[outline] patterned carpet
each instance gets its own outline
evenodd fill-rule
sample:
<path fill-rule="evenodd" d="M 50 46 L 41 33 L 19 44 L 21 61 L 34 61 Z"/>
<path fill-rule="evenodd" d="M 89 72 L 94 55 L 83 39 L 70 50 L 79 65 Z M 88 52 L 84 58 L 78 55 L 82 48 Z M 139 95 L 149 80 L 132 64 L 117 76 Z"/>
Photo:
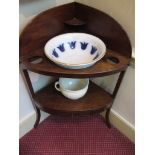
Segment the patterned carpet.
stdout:
<path fill-rule="evenodd" d="M 103 120 L 103 117 L 99 115 L 94 115 L 92 116 L 75 116 L 71 117 L 67 116 L 51 116 L 49 117 L 39 125 L 37 129 L 32 130 L 27 134 L 19 140 L 19 154 L 22 155 L 134 155 L 135 151 L 135 147 L 133 143 L 119 132 L 118 130 L 113 127 L 110 129 L 107 128 Z"/>

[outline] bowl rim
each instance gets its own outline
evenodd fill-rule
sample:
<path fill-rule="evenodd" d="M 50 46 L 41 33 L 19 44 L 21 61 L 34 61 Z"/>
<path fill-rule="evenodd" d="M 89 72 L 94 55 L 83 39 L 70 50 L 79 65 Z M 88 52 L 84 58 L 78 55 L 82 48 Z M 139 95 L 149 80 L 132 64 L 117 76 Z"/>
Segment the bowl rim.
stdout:
<path fill-rule="evenodd" d="M 107 50 L 105 43 L 99 38 L 91 34 L 85 33 L 79 33 L 74 32 L 70 33 L 66 33 L 58 35 L 52 38 L 47 41 L 44 47 L 44 52 L 45 54 L 48 58 L 49 59 L 57 64 L 68 66 L 74 66 L 72 67 L 81 66 L 89 65 L 95 63 L 100 60 L 102 59 L 106 52 L 106 48 Z M 47 46 L 51 40 L 52 40 L 59 37 L 67 35 L 73 35 L 71 34 L 75 35 L 73 34 L 82 35 L 86 35 L 94 38 L 100 42 L 101 42 L 104 47 L 105 47 L 105 51 L 104 52 L 102 51 L 98 58 L 93 60 L 93 61 L 87 63 L 73 64 L 62 62 L 58 61 L 54 59 L 51 59 L 53 58 L 49 56 L 46 51 Z"/>
<path fill-rule="evenodd" d="M 85 78 L 86 81 L 87 79 L 85 87 L 81 88 L 83 89 L 73 90 L 66 89 L 62 87 L 61 86 L 62 91 L 71 92 L 75 92 L 73 93 L 80 91 L 81 91 L 88 88 L 90 79 L 89 78 Z M 58 81 L 59 81 L 59 80 L 58 79 Z"/>

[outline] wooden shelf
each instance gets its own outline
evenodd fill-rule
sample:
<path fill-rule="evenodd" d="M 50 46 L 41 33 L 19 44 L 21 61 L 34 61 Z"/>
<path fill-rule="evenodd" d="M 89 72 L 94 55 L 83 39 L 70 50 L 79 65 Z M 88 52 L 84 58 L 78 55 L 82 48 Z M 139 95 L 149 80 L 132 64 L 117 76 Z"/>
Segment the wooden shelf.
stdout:
<path fill-rule="evenodd" d="M 59 112 L 66 113 L 83 113 L 81 114 L 92 113 L 102 111 L 106 108 L 112 104 L 113 100 L 112 96 L 108 93 L 103 90 L 103 89 L 99 87 L 95 84 L 91 82 L 90 82 L 89 86 L 88 91 L 85 96 L 80 99 L 76 100 L 71 100 L 64 97 L 60 92 L 56 91 L 54 87 L 54 83 L 53 83 L 42 89 L 35 94 L 34 100 L 36 101 L 36 105 L 41 109 L 49 113 L 55 113 Z"/>
<path fill-rule="evenodd" d="M 31 60 L 32 59 L 28 58 L 22 61 L 22 65 L 26 68 L 34 72 L 35 72 L 46 75 L 66 77 L 74 77 L 78 78 L 91 77 L 97 77 L 111 74 L 119 72 L 126 69 L 129 63 L 129 61 L 130 59 L 125 57 L 118 53 L 113 51 L 107 50 L 106 55 L 98 62 L 94 65 L 88 68 L 84 69 L 80 69 L 76 70 L 66 69 L 58 66 L 46 58 L 47 57 L 43 55 L 44 53 L 42 50 L 42 55 L 38 55 L 30 56 L 33 58 L 34 56 L 34 60 L 36 58 L 41 58 L 43 59 L 42 62 L 35 64 L 34 64 L 30 62 Z M 108 61 L 109 56 L 110 57 L 113 57 L 117 59 L 119 61 L 116 63 L 112 63 Z"/>
<path fill-rule="evenodd" d="M 72 77 L 80 78 L 89 77 L 97 77 L 101 76 L 108 75 L 119 72 L 126 69 L 130 61 L 131 55 L 131 45 L 128 37 L 126 33 L 118 23 L 112 18 L 106 14 L 100 11 L 90 7 L 74 2 L 69 4 L 50 9 L 42 13 L 37 16 L 26 26 L 24 30 L 21 34 L 19 44 L 20 42 L 20 48 L 19 53 L 20 61 L 24 68 L 40 74 L 55 76 Z M 68 33 L 70 32 L 77 32 L 88 33 L 96 36 L 102 40 L 106 45 L 107 49 L 109 49 L 103 59 L 98 62 L 90 68 L 78 70 L 74 70 L 64 69 L 58 66 L 53 63 L 45 56 L 44 51 L 44 47 L 48 40 L 60 34 Z M 115 64 L 108 63 L 106 57 L 111 56 L 116 58 L 120 61 Z M 31 60 L 37 57 L 42 58 L 42 62 L 37 64 L 33 64 Z M 69 26 L 65 24 L 66 23 L 70 22 Z"/>

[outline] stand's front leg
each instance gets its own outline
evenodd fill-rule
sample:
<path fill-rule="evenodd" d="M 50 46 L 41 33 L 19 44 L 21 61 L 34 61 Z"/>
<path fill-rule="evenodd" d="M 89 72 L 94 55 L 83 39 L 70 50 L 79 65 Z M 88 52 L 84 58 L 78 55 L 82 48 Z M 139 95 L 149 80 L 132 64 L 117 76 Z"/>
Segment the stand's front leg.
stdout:
<path fill-rule="evenodd" d="M 34 129 L 35 127 L 36 129 L 39 124 L 40 118 L 41 114 L 40 116 L 40 112 L 39 108 L 36 107 L 36 120 L 34 125 Z"/>
<path fill-rule="evenodd" d="M 125 71 L 121 71 L 121 72 L 118 79 L 115 87 L 113 92 L 112 96 L 115 100 L 115 98 L 119 89 L 121 83 L 125 74 Z M 111 129 L 111 125 L 109 117 L 111 108 L 113 103 L 106 109 L 105 120 L 106 118 L 106 123 L 109 129 L 110 127 Z"/>
<path fill-rule="evenodd" d="M 107 127 L 110 128 L 111 128 L 111 125 L 109 117 L 110 112 L 111 108 L 110 106 L 106 111 L 105 118 Z"/>
<path fill-rule="evenodd" d="M 40 111 L 40 110 L 36 105 L 34 100 L 35 96 L 31 81 L 27 70 L 25 69 L 21 70 L 23 71 L 23 73 L 27 87 L 32 101 L 33 106 L 36 112 L 36 120 L 34 126 L 35 129 L 38 125 L 40 120 L 40 114 L 41 116 Z"/>

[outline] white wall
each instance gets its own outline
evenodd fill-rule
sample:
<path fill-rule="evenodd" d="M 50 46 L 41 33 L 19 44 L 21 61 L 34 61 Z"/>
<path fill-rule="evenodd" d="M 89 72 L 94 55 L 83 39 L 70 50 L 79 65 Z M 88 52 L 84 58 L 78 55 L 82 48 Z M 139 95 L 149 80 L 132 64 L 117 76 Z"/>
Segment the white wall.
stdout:
<path fill-rule="evenodd" d="M 110 0 L 75 0 L 81 3 L 95 7 L 109 14 L 119 22 L 124 28 L 128 34 L 132 44 L 132 45 L 134 49 L 134 1 L 132 0 L 116 0 L 118 1 Z M 131 67 L 129 67 L 125 75 L 125 77 L 119 91 L 117 95 L 113 106 L 113 110 L 121 116 L 128 122 L 133 126 L 134 126 L 134 119 L 135 107 L 134 98 L 135 98 L 134 94 L 134 90 L 135 86 L 134 83 L 135 69 Z M 25 25 L 40 12 L 52 7 L 62 4 L 70 2 L 72 2 L 72 0 L 20 0 L 20 18 L 19 22 L 20 26 L 20 32 L 21 32 Z M 20 121 L 22 120 L 28 115 L 34 111 L 31 102 L 20 73 L 20 79 L 19 83 L 20 87 L 20 97 L 19 101 L 20 109 Z M 109 77 L 95 78 L 92 80 L 94 81 L 101 86 L 111 92 L 112 91 L 117 79 L 118 75 L 113 75 Z M 31 77 L 33 84 L 35 90 L 36 90 L 45 85 L 51 80 L 52 80 L 51 77 L 43 76 L 33 73 L 31 73 Z"/>

